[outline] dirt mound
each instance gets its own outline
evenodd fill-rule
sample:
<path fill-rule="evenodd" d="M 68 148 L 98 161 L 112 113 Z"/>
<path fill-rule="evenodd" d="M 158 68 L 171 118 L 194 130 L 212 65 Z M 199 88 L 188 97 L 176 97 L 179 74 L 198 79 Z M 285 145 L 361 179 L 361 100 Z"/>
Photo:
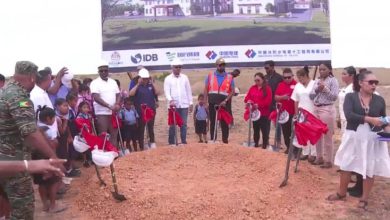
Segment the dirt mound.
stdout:
<path fill-rule="evenodd" d="M 322 178 L 312 175 L 309 167 L 303 164 L 301 174 L 292 176 L 288 186 L 282 189 L 278 188 L 283 176 L 285 155 L 278 153 L 274 153 L 266 150 L 227 145 L 219 145 L 193 144 L 189 146 L 173 148 L 163 147 L 145 152 L 137 153 L 118 159 L 115 163 L 120 192 L 124 194 L 128 200 L 121 203 L 114 201 L 110 192 L 112 184 L 100 189 L 94 176 L 92 180 L 86 180 L 87 190 L 80 192 L 76 200 L 80 209 L 98 219 L 240 219 L 280 219 L 297 215 L 299 205 L 305 201 L 314 199 L 313 190 L 321 186 Z M 102 176 L 110 184 L 110 175 L 107 169 L 103 169 Z M 296 187 L 304 188 L 297 194 Z"/>

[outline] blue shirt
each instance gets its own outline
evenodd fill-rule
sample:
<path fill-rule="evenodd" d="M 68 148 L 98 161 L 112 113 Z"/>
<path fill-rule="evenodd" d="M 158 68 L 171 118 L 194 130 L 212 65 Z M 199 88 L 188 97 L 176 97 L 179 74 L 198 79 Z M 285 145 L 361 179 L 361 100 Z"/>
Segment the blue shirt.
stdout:
<path fill-rule="evenodd" d="M 53 95 L 49 94 L 49 97 L 54 107 L 55 105 L 55 101 L 57 98 L 61 98 L 66 99 L 67 94 L 69 93 L 70 89 L 69 90 L 66 86 L 62 85 L 61 85 L 57 93 L 58 94 Z M 52 81 L 51 86 L 51 88 L 54 84 L 54 81 Z"/>
<path fill-rule="evenodd" d="M 139 116 L 135 109 L 131 109 L 127 110 L 128 109 L 122 109 L 120 113 L 120 117 L 124 122 L 125 124 L 129 125 L 133 125 L 137 123 L 137 118 L 139 118 Z"/>
<path fill-rule="evenodd" d="M 217 73 L 217 71 L 215 71 L 214 74 L 217 78 L 219 88 L 220 87 L 225 78 L 226 75 L 227 77 L 228 73 L 224 72 L 223 74 Z M 231 83 L 231 87 L 234 88 L 235 86 L 234 79 L 232 79 Z M 205 81 L 205 84 L 208 85 L 208 78 L 209 78 L 207 74 Z"/>
<path fill-rule="evenodd" d="M 134 97 L 134 104 L 139 114 L 140 114 L 141 110 L 141 104 L 145 104 L 149 107 L 155 110 L 156 106 L 155 103 L 156 105 L 155 95 L 153 87 L 151 84 L 146 84 L 148 85 L 139 85 L 137 89 L 136 93 Z"/>

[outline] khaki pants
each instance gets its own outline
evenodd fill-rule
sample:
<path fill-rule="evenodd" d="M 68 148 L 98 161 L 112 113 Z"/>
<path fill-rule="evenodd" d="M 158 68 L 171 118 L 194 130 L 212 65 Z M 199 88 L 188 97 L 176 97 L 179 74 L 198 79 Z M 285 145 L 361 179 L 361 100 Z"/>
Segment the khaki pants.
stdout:
<path fill-rule="evenodd" d="M 318 119 L 319 118 L 323 123 L 327 124 L 328 128 L 328 132 L 321 137 L 321 138 L 316 145 L 316 149 L 317 157 L 319 158 L 323 157 L 325 163 L 326 162 L 333 162 L 333 146 L 334 148 L 333 140 L 334 130 L 336 122 L 336 110 L 334 105 L 329 105 L 327 106 L 315 107 L 315 111 L 314 112 Z"/>
<path fill-rule="evenodd" d="M 111 117 L 113 117 L 110 115 L 96 115 L 97 121 L 97 132 L 100 134 L 104 132 L 108 132 L 106 133 L 110 134 L 110 140 L 109 140 L 114 146 L 118 148 L 118 139 L 117 141 L 118 129 L 116 128 L 114 129 L 112 125 Z"/>

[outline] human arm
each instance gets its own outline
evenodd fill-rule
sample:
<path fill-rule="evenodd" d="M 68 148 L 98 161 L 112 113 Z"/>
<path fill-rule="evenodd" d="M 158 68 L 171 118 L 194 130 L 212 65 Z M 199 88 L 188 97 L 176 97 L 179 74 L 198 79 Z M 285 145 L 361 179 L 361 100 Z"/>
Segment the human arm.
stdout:
<path fill-rule="evenodd" d="M 189 112 L 191 113 L 193 110 L 193 100 L 192 91 L 188 77 L 186 77 L 185 87 L 186 91 L 187 98 L 190 106 L 189 107 Z"/>
<path fill-rule="evenodd" d="M 355 96 L 354 98 L 355 93 L 348 93 L 345 98 L 343 107 L 344 109 L 344 113 L 347 121 L 350 122 L 361 124 L 366 123 L 368 123 L 374 126 L 382 126 L 383 122 L 381 121 L 380 117 L 373 117 L 356 112 L 356 105 L 360 105 L 360 103 L 356 104 L 354 103 L 360 101 L 355 99 L 357 98 Z"/>
<path fill-rule="evenodd" d="M 55 175 L 60 176 L 64 176 L 64 173 L 57 167 L 60 165 L 66 162 L 66 160 L 62 159 L 49 159 L 47 160 L 30 160 L 25 162 L 23 161 L 0 161 L 0 177 L 8 177 L 18 173 L 25 172 L 32 174 L 37 173 L 45 174 L 46 173 L 53 172 Z"/>
<path fill-rule="evenodd" d="M 48 94 L 55 95 L 57 94 L 60 88 L 62 83 L 61 80 L 64 75 L 67 74 L 68 70 L 66 67 L 64 67 L 57 73 L 54 84 L 47 90 Z"/>
<path fill-rule="evenodd" d="M 279 82 L 277 89 L 275 91 L 275 100 L 276 102 L 280 102 L 285 100 L 289 100 L 290 99 L 289 95 L 285 94 L 282 93 L 282 86 L 284 86 L 280 83 Z"/>
<path fill-rule="evenodd" d="M 137 91 L 139 86 L 142 79 L 140 78 L 138 78 L 138 80 L 137 84 L 134 85 L 133 88 L 131 88 L 129 92 L 129 96 L 135 96 L 135 95 Z"/>
<path fill-rule="evenodd" d="M 225 106 L 228 101 L 231 100 L 234 95 L 235 87 L 234 80 L 232 79 L 230 92 L 229 93 L 225 100 L 223 100 L 220 104 L 220 105 Z"/>
<path fill-rule="evenodd" d="M 172 104 L 170 103 L 173 99 L 171 95 L 171 90 L 170 83 L 169 79 L 170 81 L 170 76 L 167 76 L 164 81 L 164 93 L 168 104 Z"/>
<path fill-rule="evenodd" d="M 314 100 L 317 95 L 318 95 L 319 91 L 317 91 L 318 85 L 318 81 L 317 79 L 314 83 L 313 87 L 309 95 L 310 99 L 313 100 Z"/>

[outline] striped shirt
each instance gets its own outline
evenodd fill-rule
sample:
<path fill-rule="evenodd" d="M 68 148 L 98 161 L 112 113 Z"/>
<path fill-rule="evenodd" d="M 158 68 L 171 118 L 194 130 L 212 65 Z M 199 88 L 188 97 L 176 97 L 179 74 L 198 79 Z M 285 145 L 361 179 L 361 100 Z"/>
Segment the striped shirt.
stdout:
<path fill-rule="evenodd" d="M 338 82 L 336 78 L 332 76 L 328 76 L 325 80 L 321 79 L 317 79 L 310 94 L 310 99 L 314 101 L 314 105 L 318 106 L 325 105 L 332 105 L 336 101 L 338 97 L 339 87 Z M 320 92 L 318 88 L 320 81 L 324 81 L 324 85 L 325 85 L 324 89 Z"/>

